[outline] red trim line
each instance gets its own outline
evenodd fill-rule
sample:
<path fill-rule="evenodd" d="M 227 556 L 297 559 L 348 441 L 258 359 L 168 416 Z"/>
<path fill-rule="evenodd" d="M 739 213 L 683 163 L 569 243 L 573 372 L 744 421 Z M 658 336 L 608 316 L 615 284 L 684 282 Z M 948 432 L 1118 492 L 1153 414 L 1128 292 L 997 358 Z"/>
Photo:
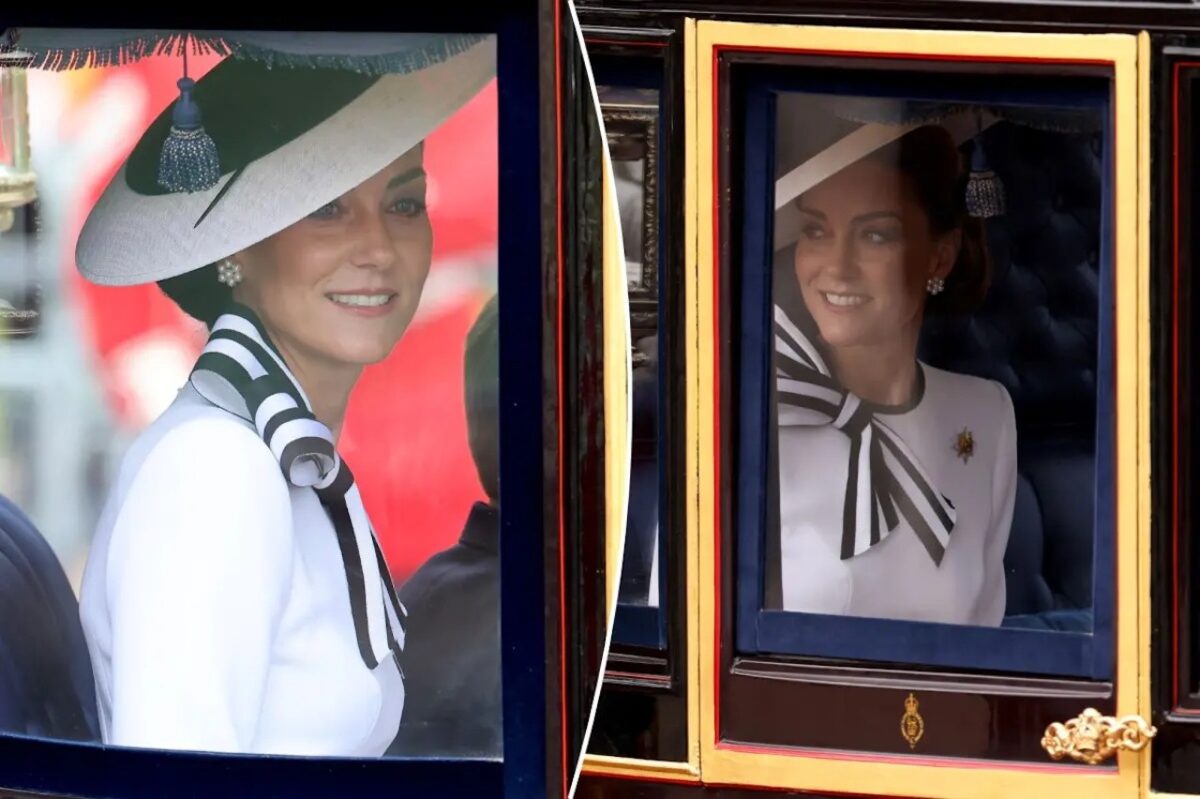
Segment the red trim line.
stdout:
<path fill-rule="evenodd" d="M 556 206 L 555 229 L 557 256 L 557 322 L 556 359 L 557 369 L 558 463 L 559 579 L 559 651 L 560 673 L 561 751 L 562 797 L 567 797 L 569 790 L 568 745 L 567 656 L 565 551 L 566 541 L 566 470 L 564 396 L 564 273 L 565 267 L 563 225 L 564 190 L 563 181 L 563 122 L 562 77 L 563 64 L 562 47 L 562 3 L 567 0 L 555 2 L 554 18 L 555 85 Z"/>

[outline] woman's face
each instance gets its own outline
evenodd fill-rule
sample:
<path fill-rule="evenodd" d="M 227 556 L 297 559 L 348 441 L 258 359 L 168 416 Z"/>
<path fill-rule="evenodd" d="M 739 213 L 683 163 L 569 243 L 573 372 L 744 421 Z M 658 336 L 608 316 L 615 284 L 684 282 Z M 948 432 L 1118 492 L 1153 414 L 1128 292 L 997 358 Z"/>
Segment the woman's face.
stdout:
<path fill-rule="evenodd" d="M 935 238 L 931 233 L 928 216 L 897 169 L 877 161 L 865 160 L 850 166 L 803 194 L 797 201 L 802 225 L 795 253 L 795 271 L 804 300 L 824 340 L 833 348 L 894 342 L 904 333 L 915 332 L 920 326 L 928 278 L 948 274 L 957 255 L 958 233 Z"/>
<path fill-rule="evenodd" d="M 242 268 L 243 280 L 234 290 L 235 299 L 254 309 L 284 352 L 337 364 L 362 366 L 384 359 L 405 331 L 416 310 L 431 263 L 432 233 L 425 203 L 426 183 L 421 145 L 416 146 L 368 180 L 292 226 L 232 257 Z"/>

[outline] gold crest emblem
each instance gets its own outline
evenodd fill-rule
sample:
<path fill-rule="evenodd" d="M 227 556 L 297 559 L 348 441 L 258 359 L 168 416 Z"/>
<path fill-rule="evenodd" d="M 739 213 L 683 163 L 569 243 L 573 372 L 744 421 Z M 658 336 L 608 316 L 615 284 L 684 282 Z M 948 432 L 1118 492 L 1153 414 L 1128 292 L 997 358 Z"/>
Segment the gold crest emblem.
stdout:
<path fill-rule="evenodd" d="M 909 745 L 910 749 L 914 749 L 919 741 L 923 736 L 925 729 L 924 721 L 918 710 L 919 702 L 911 692 L 904 703 L 906 711 L 901 720 L 900 728 L 903 737 Z"/>
<path fill-rule="evenodd" d="M 964 427 L 964 429 L 955 436 L 954 450 L 958 456 L 965 464 L 974 453 L 974 445 L 973 435 L 970 430 Z"/>

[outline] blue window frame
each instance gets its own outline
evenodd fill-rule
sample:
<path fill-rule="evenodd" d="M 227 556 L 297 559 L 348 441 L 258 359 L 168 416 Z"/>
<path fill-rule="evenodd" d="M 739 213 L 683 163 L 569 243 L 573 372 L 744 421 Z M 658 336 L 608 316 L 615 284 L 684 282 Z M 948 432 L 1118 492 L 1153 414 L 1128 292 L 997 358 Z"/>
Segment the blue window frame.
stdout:
<path fill-rule="evenodd" d="M 542 130 L 541 82 L 547 56 L 540 42 L 537 2 L 521 2 L 479 11 L 475 17 L 456 19 L 457 10 L 406 9 L 404 21 L 407 30 L 458 30 L 462 27 L 498 35 L 499 195 L 498 291 L 505 298 L 500 307 L 501 475 L 501 614 L 503 718 L 503 759 L 357 759 L 269 757 L 121 748 L 0 734 L 0 787 L 59 794 L 152 797 L 177 794 L 183 785 L 192 793 L 219 796 L 359 796 L 401 794 L 412 797 L 521 797 L 547 794 L 552 789 L 553 771 L 547 758 L 548 740 L 558 733 L 547 714 L 547 683 L 557 665 L 547 662 L 546 611 L 557 596 L 547 591 L 546 568 L 557 567 L 549 556 L 544 495 L 549 481 L 542 446 L 550 395 L 544 357 L 544 290 L 552 263 L 542 251 L 544 154 Z M 238 28 L 227 18 L 201 27 L 216 30 Z M 352 28 L 368 30 L 373 24 L 359 13 Z M 48 25 L 65 25 L 60 12 Z"/>
<path fill-rule="evenodd" d="M 1112 679 L 1114 664 L 1114 496 L 1113 397 L 1114 351 L 1112 211 L 1113 176 L 1110 80 L 1094 77 L 1011 80 L 995 74 L 971 76 L 829 69 L 793 71 L 777 67 L 760 69 L 733 91 L 733 118 L 743 124 L 743 133 L 734 137 L 733 163 L 745 169 L 732 186 L 744 195 L 733 203 L 731 228 L 742 235 L 733 270 L 739 322 L 735 321 L 736 473 L 736 647 L 740 654 L 772 654 L 889 662 L 941 668 L 979 669 L 1103 680 Z M 1099 195 L 1095 250 L 1091 258 L 1095 295 L 1092 375 L 1094 379 L 1092 558 L 1089 574 L 1079 579 L 1088 606 L 1071 610 L 1048 608 L 1039 613 L 1013 613 L 995 628 L 784 611 L 768 608 L 765 574 L 774 524 L 778 530 L 777 490 L 774 486 L 772 324 L 776 107 L 780 92 L 923 101 L 938 104 L 1005 108 L 1026 120 L 1042 118 L 1048 126 L 1089 115 L 1098 123 Z M 988 222 L 988 240 L 1003 243 L 1012 235 L 1005 216 Z M 923 340 L 921 359 L 937 357 L 937 346 Z M 1048 502 L 1075 500 L 1075 496 L 1041 497 Z M 1017 516 L 1012 534 L 1026 521 Z M 976 371 L 989 377 L 986 363 Z M 1024 424 L 1018 407 L 1018 431 Z M 1009 607 L 1014 604 L 1010 578 Z"/>

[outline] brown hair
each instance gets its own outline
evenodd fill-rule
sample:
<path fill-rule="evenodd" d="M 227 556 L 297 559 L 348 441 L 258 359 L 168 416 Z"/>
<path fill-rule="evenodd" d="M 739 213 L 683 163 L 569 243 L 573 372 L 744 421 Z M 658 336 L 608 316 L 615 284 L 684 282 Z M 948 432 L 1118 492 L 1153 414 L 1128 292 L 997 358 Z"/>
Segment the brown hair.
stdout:
<path fill-rule="evenodd" d="M 218 281 L 218 272 L 216 264 L 211 264 L 204 267 L 158 281 L 159 288 L 182 310 L 190 316 L 206 325 L 210 330 L 218 317 L 226 310 L 232 298 L 232 290 Z"/>
<path fill-rule="evenodd" d="M 950 133 L 941 125 L 925 125 L 916 128 L 870 156 L 898 169 L 905 178 L 928 218 L 932 235 L 941 235 L 957 229 L 961 231 L 961 245 L 954 266 L 945 279 L 944 292 L 928 297 L 926 308 L 931 313 L 965 313 L 974 309 L 985 297 L 990 284 L 991 268 L 982 221 L 969 215 L 965 203 L 965 190 L 968 176 L 963 159 Z"/>

